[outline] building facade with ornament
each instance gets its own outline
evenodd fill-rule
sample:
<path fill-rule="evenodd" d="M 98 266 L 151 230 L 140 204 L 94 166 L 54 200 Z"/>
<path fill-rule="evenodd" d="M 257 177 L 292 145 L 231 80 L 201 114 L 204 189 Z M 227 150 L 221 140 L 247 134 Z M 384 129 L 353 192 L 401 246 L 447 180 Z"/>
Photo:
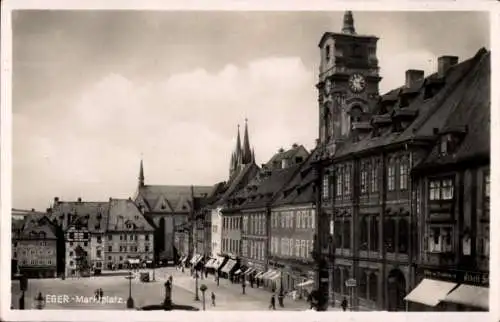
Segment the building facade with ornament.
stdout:
<path fill-rule="evenodd" d="M 432 257 L 423 256 L 421 241 L 428 233 L 430 225 L 416 209 L 423 206 L 417 195 L 424 192 L 425 179 L 412 177 L 412 170 L 425 163 L 440 138 L 448 131 L 447 123 L 454 118 L 457 105 L 469 99 L 469 109 L 484 102 L 468 87 L 480 78 L 477 70 L 489 54 L 483 48 L 473 57 L 462 62 L 455 56 L 439 56 L 435 72 L 428 76 L 419 70 L 408 70 L 405 74 L 405 84 L 384 94 L 379 93 L 380 76 L 377 54 L 378 37 L 356 33 L 352 12 L 345 12 L 342 31 L 324 33 L 320 41 L 320 71 L 317 85 L 319 108 L 319 135 L 315 165 L 318 177 L 317 205 L 318 223 L 318 248 L 327 250 L 321 259 L 328 271 L 328 298 L 332 305 L 346 296 L 354 309 L 362 307 L 392 311 L 404 311 L 410 308 L 408 295 L 418 283 L 416 263 Z M 462 233 L 459 229 L 445 230 L 457 241 Z M 455 136 L 458 146 L 470 134 L 466 131 Z M 458 267 L 458 261 L 445 263 L 441 260 L 433 262 L 445 266 Z M 441 181 L 440 185 L 458 186 L 459 181 Z M 324 289 L 325 278 L 318 282 L 318 288 Z M 486 232 L 486 224 L 473 226 Z M 458 203 L 464 204 L 468 200 L 462 199 Z M 464 214 L 457 212 L 458 219 Z M 490 114 L 481 114 L 484 119 Z"/>

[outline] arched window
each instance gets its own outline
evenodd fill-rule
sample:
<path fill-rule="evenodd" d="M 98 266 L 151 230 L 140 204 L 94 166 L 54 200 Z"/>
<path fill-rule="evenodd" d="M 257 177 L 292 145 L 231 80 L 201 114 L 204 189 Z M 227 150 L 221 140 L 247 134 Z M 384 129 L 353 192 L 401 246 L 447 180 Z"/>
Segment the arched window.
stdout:
<path fill-rule="evenodd" d="M 370 250 L 373 251 L 379 251 L 379 218 L 376 216 L 372 216 L 370 223 Z"/>
<path fill-rule="evenodd" d="M 362 112 L 363 114 L 361 107 L 358 105 L 354 106 L 353 106 L 350 111 L 350 115 L 352 123 L 359 122 L 361 121 L 362 117 Z"/>
<path fill-rule="evenodd" d="M 367 281 L 368 277 L 365 271 L 363 271 L 359 279 L 359 297 L 365 299 L 368 297 L 367 290 Z"/>
<path fill-rule="evenodd" d="M 403 254 L 407 254 L 408 252 L 408 245 L 410 236 L 409 235 L 409 226 L 407 218 L 402 218 L 399 220 L 398 227 L 398 252 Z"/>
<path fill-rule="evenodd" d="M 341 287 L 342 283 L 341 276 L 341 272 L 339 268 L 335 268 L 334 271 L 334 279 L 333 283 L 334 287 L 334 292 L 339 293 L 341 293 Z"/>
<path fill-rule="evenodd" d="M 378 293 L 378 277 L 376 273 L 371 273 L 369 276 L 368 285 L 369 283 L 369 296 L 368 296 L 371 301 L 377 301 Z"/>
<path fill-rule="evenodd" d="M 394 253 L 395 251 L 395 223 L 393 218 L 387 218 L 384 223 L 384 242 L 386 250 L 389 253 Z"/>
<path fill-rule="evenodd" d="M 368 224 L 366 215 L 361 215 L 360 222 L 359 220 L 360 238 L 359 249 L 362 250 L 368 250 Z"/>
<path fill-rule="evenodd" d="M 343 226 L 343 248 L 346 249 L 350 249 L 351 241 L 351 223 L 350 219 L 344 219 Z"/>

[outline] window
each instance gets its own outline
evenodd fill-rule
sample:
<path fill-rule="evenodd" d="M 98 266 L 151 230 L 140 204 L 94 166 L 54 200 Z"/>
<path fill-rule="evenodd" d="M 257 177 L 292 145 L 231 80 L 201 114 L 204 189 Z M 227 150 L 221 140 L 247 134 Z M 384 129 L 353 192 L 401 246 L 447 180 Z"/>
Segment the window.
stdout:
<path fill-rule="evenodd" d="M 348 167 L 347 166 L 344 170 L 344 195 L 348 196 L 349 195 L 350 195 L 351 184 L 350 177 L 350 168 Z"/>
<path fill-rule="evenodd" d="M 395 166 L 393 162 L 394 161 L 390 161 L 387 171 L 387 187 L 388 191 L 394 191 L 395 189 Z"/>
<path fill-rule="evenodd" d="M 453 185 L 453 180 L 449 178 L 445 179 L 441 179 L 431 180 L 429 183 L 429 200 L 449 200 L 453 199 L 454 188 Z"/>
<path fill-rule="evenodd" d="M 396 230 L 395 223 L 394 219 L 390 218 L 389 218 L 385 220 L 384 227 L 384 242 L 386 250 L 389 253 L 394 253 L 395 251 L 395 242 Z"/>
<path fill-rule="evenodd" d="M 489 172 L 484 174 L 484 194 L 485 198 L 490 198 L 490 176 Z"/>
<path fill-rule="evenodd" d="M 328 174 L 324 174 L 323 179 L 323 185 L 322 189 L 323 195 L 322 195 L 324 200 L 328 199 L 329 197 L 329 176 Z"/>
<path fill-rule="evenodd" d="M 70 251 L 69 254 L 69 256 L 73 256 L 74 252 L 73 254 L 73 251 Z"/>
<path fill-rule="evenodd" d="M 120 241 L 124 240 L 123 239 L 123 236 L 121 234 L 120 236 Z"/>
<path fill-rule="evenodd" d="M 400 171 L 400 181 L 399 186 L 400 190 L 407 190 L 408 188 L 408 171 L 409 169 L 408 164 L 406 159 L 402 159 L 400 165 L 399 169 Z"/>
<path fill-rule="evenodd" d="M 102 251 L 101 250 L 97 250 L 96 252 L 96 256 L 99 257 L 101 257 Z"/>
<path fill-rule="evenodd" d="M 408 252 L 409 231 L 409 227 L 408 220 L 405 218 L 400 218 L 398 225 L 398 252 L 403 254 L 407 254 Z"/>
<path fill-rule="evenodd" d="M 330 45 L 326 45 L 328 46 L 325 46 L 325 58 L 327 63 L 330 62 L 331 58 L 331 49 Z"/>
<path fill-rule="evenodd" d="M 295 256 L 297 257 L 301 257 L 301 242 L 298 238 L 295 242 Z"/>
<path fill-rule="evenodd" d="M 378 298 L 378 278 L 376 273 L 371 273 L 373 274 L 370 274 L 368 279 L 369 289 L 369 296 L 368 296 L 370 300 L 376 302 Z"/>
<path fill-rule="evenodd" d="M 334 223 L 334 235 L 336 248 L 342 248 L 342 231 L 341 229 L 342 225 L 342 221 L 338 220 L 335 220 Z"/>
<path fill-rule="evenodd" d="M 145 236 L 145 240 L 148 241 L 150 240 L 149 235 L 150 234 L 146 234 Z"/>
<path fill-rule="evenodd" d="M 338 168 L 340 169 L 337 169 L 336 184 L 336 196 L 338 197 L 342 196 L 343 191 L 342 186 L 343 188 L 343 177 L 342 168 Z"/>
<path fill-rule="evenodd" d="M 89 238 L 89 234 L 87 233 L 83 233 L 83 239 L 88 239 Z"/>
<path fill-rule="evenodd" d="M 361 177 L 360 190 L 361 194 L 366 194 L 368 189 L 368 181 L 367 183 L 368 177 L 368 173 L 366 165 L 363 164 L 361 170 Z"/>
<path fill-rule="evenodd" d="M 100 243 L 98 244 L 102 243 L 102 238 L 103 237 L 99 236 L 97 238 L 97 243 Z"/>
<path fill-rule="evenodd" d="M 432 227 L 429 232 L 428 243 L 429 241 L 429 252 L 434 253 L 447 253 L 452 252 L 452 227 Z"/>
<path fill-rule="evenodd" d="M 306 252 L 306 240 L 301 240 L 300 243 L 301 241 L 300 252 L 300 256 L 301 258 L 305 258 L 307 257 Z"/>
<path fill-rule="evenodd" d="M 447 155 L 450 151 L 452 147 L 452 138 L 451 134 L 445 134 L 447 135 L 443 135 L 440 140 L 440 144 L 439 151 L 440 155 Z"/>
<path fill-rule="evenodd" d="M 72 239 L 74 239 L 74 232 L 70 232 L 69 234 L 69 238 Z"/>
<path fill-rule="evenodd" d="M 374 193 L 378 192 L 378 170 L 377 165 L 378 164 L 374 163 L 370 173 L 370 184 L 371 192 Z"/>
<path fill-rule="evenodd" d="M 368 225 L 367 220 L 365 215 L 362 215 L 359 222 L 360 228 L 360 242 L 359 249 L 362 250 L 368 250 Z"/>
<path fill-rule="evenodd" d="M 343 248 L 346 249 L 350 249 L 351 239 L 350 241 L 351 234 L 350 223 L 351 223 L 349 219 L 345 219 L 343 223 Z"/>
<path fill-rule="evenodd" d="M 84 247 L 88 247 L 88 243 L 86 240 L 84 243 Z"/>

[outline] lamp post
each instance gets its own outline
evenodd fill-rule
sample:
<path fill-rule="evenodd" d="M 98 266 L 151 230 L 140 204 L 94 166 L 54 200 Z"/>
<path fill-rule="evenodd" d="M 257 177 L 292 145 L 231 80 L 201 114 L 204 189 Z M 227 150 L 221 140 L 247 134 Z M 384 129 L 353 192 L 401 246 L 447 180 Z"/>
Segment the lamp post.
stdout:
<path fill-rule="evenodd" d="M 129 297 L 128 297 L 126 305 L 128 309 L 130 309 L 134 308 L 134 301 L 131 294 L 131 282 L 134 277 L 131 271 L 129 271 L 129 275 L 125 277 L 125 278 L 129 280 Z"/>
<path fill-rule="evenodd" d="M 205 291 L 207 290 L 207 286 L 204 284 L 203 283 L 200 287 L 200 291 L 202 292 L 202 296 L 203 310 L 206 310 L 205 301 Z"/>
<path fill-rule="evenodd" d="M 45 298 L 43 297 L 41 292 L 39 292 L 37 296 L 35 298 L 36 303 L 36 307 L 38 310 L 42 310 L 44 308 L 45 304 Z"/>
<path fill-rule="evenodd" d="M 199 299 L 198 286 L 198 273 L 199 272 L 195 271 L 195 296 L 194 300 L 197 301 L 201 300 Z"/>
<path fill-rule="evenodd" d="M 16 273 L 15 276 L 19 278 L 20 288 L 21 292 L 21 296 L 19 299 L 19 308 L 20 310 L 24 310 L 25 308 L 25 291 L 27 290 L 28 284 L 28 279 L 24 275 L 20 273 Z"/>

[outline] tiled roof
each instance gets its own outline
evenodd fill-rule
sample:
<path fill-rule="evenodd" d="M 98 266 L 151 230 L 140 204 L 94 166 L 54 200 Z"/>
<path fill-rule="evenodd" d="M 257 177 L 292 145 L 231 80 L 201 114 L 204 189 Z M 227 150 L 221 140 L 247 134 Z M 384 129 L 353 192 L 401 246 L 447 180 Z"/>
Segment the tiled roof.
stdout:
<path fill-rule="evenodd" d="M 238 209 L 247 209 L 265 207 L 272 201 L 276 194 L 280 192 L 283 188 L 290 180 L 296 172 L 301 166 L 301 164 L 295 164 L 287 168 L 273 170 L 263 179 L 259 182 L 255 189 L 246 192 L 244 202 L 236 207 Z"/>
<path fill-rule="evenodd" d="M 479 156 L 489 156 L 490 152 L 490 120 L 491 90 L 490 77 L 491 73 L 490 58 L 490 53 L 487 53 L 478 61 L 464 85 L 466 89 L 449 111 L 442 121 L 443 125 L 443 132 L 463 129 L 463 140 L 459 143 L 455 152 L 451 154 L 439 155 L 439 142 L 434 148 L 422 165 L 422 166 L 437 165 L 444 165 Z"/>
<path fill-rule="evenodd" d="M 54 204 L 49 215 L 49 218 L 57 223 L 63 230 L 67 230 L 72 225 L 77 224 L 84 225 L 90 232 L 104 232 L 109 206 L 109 202 L 78 201 L 59 201 Z"/>
<path fill-rule="evenodd" d="M 107 224 L 106 229 L 108 231 L 123 231 L 132 229 L 135 230 L 149 231 L 153 231 L 154 229 L 146 219 L 137 206 L 132 200 L 128 199 L 111 199 L 109 203 L 109 212 Z M 130 225 L 131 228 L 126 227 Z"/>
<path fill-rule="evenodd" d="M 146 185 L 139 188 L 137 200 L 143 199 L 146 204 L 148 211 L 161 212 L 184 212 L 188 211 L 188 202 L 191 198 L 191 186 L 163 185 Z M 201 197 L 207 195 L 212 191 L 213 187 L 207 186 L 193 186 L 194 197 Z M 156 207 L 160 201 L 165 201 L 165 207 Z"/>
<path fill-rule="evenodd" d="M 55 227 L 45 215 L 41 214 L 37 215 L 33 215 L 26 219 L 23 226 L 20 235 L 17 237 L 24 239 L 56 239 Z"/>
<path fill-rule="evenodd" d="M 477 76 L 472 72 L 488 52 L 483 48 L 472 58 L 451 67 L 443 79 L 438 77 L 437 73 L 431 75 L 426 78 L 424 82 L 420 82 L 421 86 L 418 92 L 410 101 L 408 106 L 404 107 L 399 107 L 399 99 L 395 100 L 396 94 L 400 96 L 404 87 L 393 90 L 382 96 L 378 108 L 378 113 L 389 118 L 391 117 L 391 112 L 400 109 L 406 109 L 418 111 L 416 116 L 409 126 L 400 132 L 395 132 L 388 128 L 384 129 L 376 136 L 368 135 L 359 139 L 359 141 L 349 141 L 338 145 L 335 153 L 335 157 L 342 157 L 351 154 L 400 142 L 405 142 L 412 139 L 427 138 L 432 136 L 435 128 L 440 129 L 444 127 L 447 117 L 467 95 L 469 85 L 472 79 Z M 426 84 L 443 84 L 442 88 L 432 97 L 426 98 L 424 93 Z M 382 102 L 385 101 L 393 102 L 388 106 Z M 382 117 L 378 115 L 373 118 Z"/>
<path fill-rule="evenodd" d="M 230 199 L 234 197 L 240 191 L 256 176 L 259 171 L 259 167 L 253 163 L 245 165 L 242 169 L 238 174 L 235 179 L 231 181 L 227 189 L 221 197 L 214 205 L 222 205 L 226 203 Z"/>
<path fill-rule="evenodd" d="M 271 206 L 278 206 L 288 204 L 298 204 L 311 203 L 315 201 L 315 192 L 314 183 L 316 179 L 312 164 L 318 151 L 319 150 L 313 150 L 307 159 L 303 162 L 298 171 L 295 172 L 292 179 L 286 185 L 276 196 Z"/>

